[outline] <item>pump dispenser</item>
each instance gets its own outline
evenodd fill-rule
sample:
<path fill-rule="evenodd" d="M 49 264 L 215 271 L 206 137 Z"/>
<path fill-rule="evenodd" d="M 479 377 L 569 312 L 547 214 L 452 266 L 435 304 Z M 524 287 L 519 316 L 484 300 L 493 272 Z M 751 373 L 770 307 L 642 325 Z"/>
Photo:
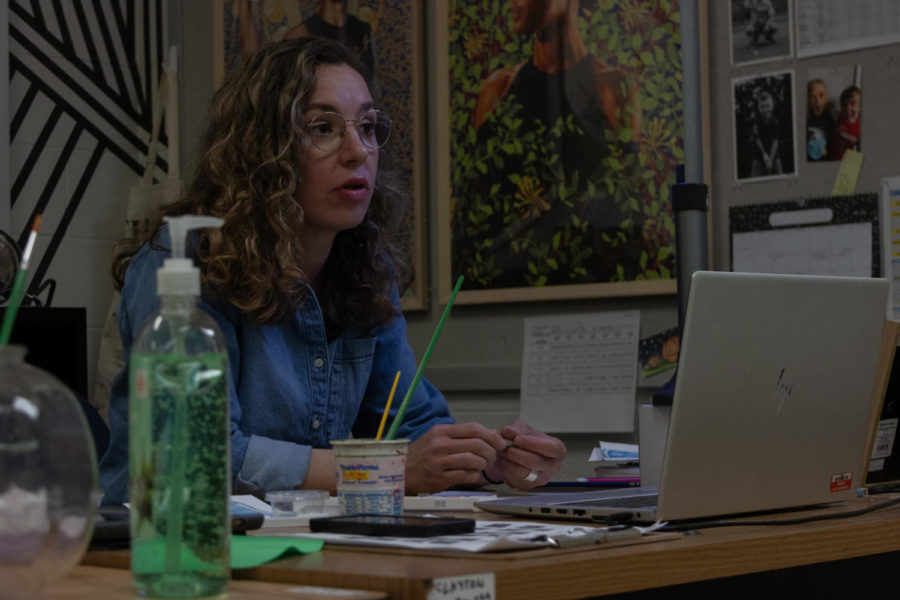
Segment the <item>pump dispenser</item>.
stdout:
<path fill-rule="evenodd" d="M 200 296 L 200 272 L 191 259 L 185 257 L 185 244 L 189 230 L 212 227 L 219 228 L 223 221 L 217 217 L 186 215 L 176 217 L 164 217 L 169 229 L 172 257 L 165 260 L 163 266 L 157 273 L 157 292 L 159 296 Z"/>
<path fill-rule="evenodd" d="M 221 218 L 187 215 L 167 218 L 172 254 L 156 272 L 160 307 L 135 338 L 129 361 L 129 466 L 131 517 L 131 563 L 134 583 L 141 596 L 170 598 L 212 596 L 224 592 L 230 575 L 230 498 L 231 490 L 229 398 L 227 384 L 227 350 L 221 332 L 211 316 L 196 306 L 200 290 L 200 271 L 185 254 L 186 239 L 191 229 L 221 226 Z"/>

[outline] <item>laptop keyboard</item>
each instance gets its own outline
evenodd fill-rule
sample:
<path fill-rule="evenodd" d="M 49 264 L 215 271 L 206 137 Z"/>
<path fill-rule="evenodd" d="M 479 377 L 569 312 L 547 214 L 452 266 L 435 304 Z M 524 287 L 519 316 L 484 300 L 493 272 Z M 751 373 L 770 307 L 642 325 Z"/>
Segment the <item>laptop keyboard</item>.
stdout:
<path fill-rule="evenodd" d="M 560 506 L 597 507 L 622 507 L 627 508 L 655 506 L 658 500 L 658 495 L 645 495 L 641 496 L 630 496 L 618 498 L 579 501 L 557 505 Z"/>

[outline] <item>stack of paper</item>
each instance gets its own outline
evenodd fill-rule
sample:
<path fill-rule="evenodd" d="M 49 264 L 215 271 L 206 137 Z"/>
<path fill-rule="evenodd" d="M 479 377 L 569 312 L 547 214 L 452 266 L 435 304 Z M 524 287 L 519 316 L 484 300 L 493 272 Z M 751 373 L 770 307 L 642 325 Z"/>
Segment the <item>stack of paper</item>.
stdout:
<path fill-rule="evenodd" d="M 251 495 L 232 495 L 231 500 L 231 514 L 262 514 L 264 518 L 262 528 L 307 526 L 310 518 L 334 516 L 338 514 L 337 506 L 324 506 L 321 512 L 312 512 L 287 515 L 275 514 L 271 505 Z"/>
<path fill-rule="evenodd" d="M 639 463 L 639 447 L 634 444 L 629 444 L 600 441 L 599 446 L 593 449 L 589 462 L 593 464 L 596 477 L 636 477 L 640 476 Z"/>
<path fill-rule="evenodd" d="M 474 553 L 539 548 L 552 546 L 562 538 L 582 538 L 589 543 L 603 541 L 590 535 L 600 531 L 609 531 L 606 527 L 574 526 L 570 524 L 554 524 L 524 521 L 476 521 L 476 529 L 473 533 L 446 535 L 423 538 L 381 536 L 335 533 L 300 533 L 284 534 L 293 537 L 322 539 L 328 544 L 337 544 L 402 548 L 418 550 L 448 550 Z M 652 531 L 653 527 L 646 528 L 634 528 L 635 536 L 625 543 L 637 543 L 643 534 Z"/>
<path fill-rule="evenodd" d="M 474 506 L 474 502 L 496 499 L 496 495 L 492 492 L 455 490 L 416 496 L 404 496 L 403 511 L 466 511 L 481 512 Z M 331 497 L 326 502 L 326 507 L 338 508 L 339 502 L 337 497 Z"/>
<path fill-rule="evenodd" d="M 232 495 L 231 510 L 233 514 L 262 514 L 264 518 L 262 528 L 307 526 L 310 518 L 333 516 L 339 514 L 338 498 L 334 496 L 327 498 L 320 512 L 307 512 L 290 515 L 277 514 L 269 504 L 251 495 Z M 469 491 L 447 491 L 436 494 L 417 496 L 408 496 L 404 498 L 404 510 L 411 511 L 465 511 L 480 512 L 473 504 L 478 501 L 496 499 L 496 495 L 491 492 Z"/>

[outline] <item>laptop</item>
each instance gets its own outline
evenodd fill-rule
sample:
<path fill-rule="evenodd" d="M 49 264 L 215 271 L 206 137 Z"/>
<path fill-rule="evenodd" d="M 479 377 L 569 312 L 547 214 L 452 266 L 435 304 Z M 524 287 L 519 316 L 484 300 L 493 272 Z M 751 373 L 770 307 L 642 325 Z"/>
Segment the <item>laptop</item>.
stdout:
<path fill-rule="evenodd" d="M 513 496 L 474 504 L 480 509 L 496 513 L 582 520 L 605 520 L 610 517 L 639 522 L 670 521 L 773 510 L 828 503 L 853 498 L 866 479 L 867 443 L 876 408 L 873 395 L 889 285 L 884 279 L 700 271 L 692 277 L 664 458 L 658 488 L 637 488 Z"/>

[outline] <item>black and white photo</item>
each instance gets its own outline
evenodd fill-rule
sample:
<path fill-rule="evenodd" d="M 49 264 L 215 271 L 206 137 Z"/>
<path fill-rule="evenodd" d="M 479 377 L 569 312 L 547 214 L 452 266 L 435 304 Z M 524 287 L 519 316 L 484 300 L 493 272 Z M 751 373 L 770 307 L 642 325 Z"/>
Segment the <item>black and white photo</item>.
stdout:
<path fill-rule="evenodd" d="M 730 0 L 730 9 L 732 64 L 736 66 L 773 60 L 790 56 L 792 52 L 792 37 L 791 2 L 787 0 Z"/>
<path fill-rule="evenodd" d="M 793 71 L 784 71 L 756 77 L 733 79 L 734 134 L 735 133 L 736 180 L 768 178 L 789 176 L 795 173 L 795 147 L 793 117 Z"/>

